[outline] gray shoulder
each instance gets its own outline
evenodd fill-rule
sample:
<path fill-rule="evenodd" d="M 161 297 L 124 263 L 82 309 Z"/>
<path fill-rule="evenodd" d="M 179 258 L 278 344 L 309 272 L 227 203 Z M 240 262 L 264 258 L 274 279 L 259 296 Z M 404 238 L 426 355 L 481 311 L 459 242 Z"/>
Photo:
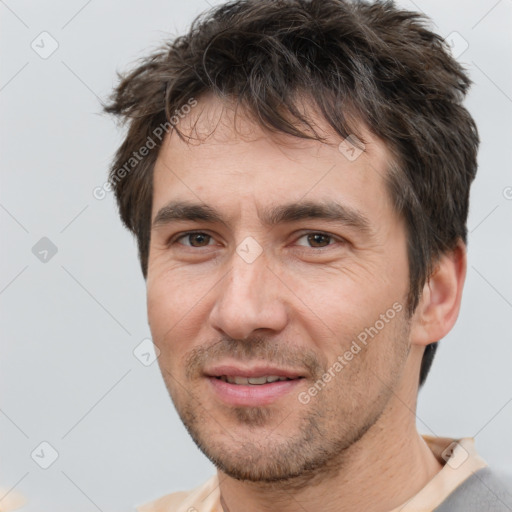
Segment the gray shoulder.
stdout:
<path fill-rule="evenodd" d="M 512 512 L 512 482 L 510 477 L 506 477 L 494 471 L 490 467 L 485 467 L 475 472 L 457 487 L 446 499 L 442 504 L 435 508 L 433 512 Z"/>

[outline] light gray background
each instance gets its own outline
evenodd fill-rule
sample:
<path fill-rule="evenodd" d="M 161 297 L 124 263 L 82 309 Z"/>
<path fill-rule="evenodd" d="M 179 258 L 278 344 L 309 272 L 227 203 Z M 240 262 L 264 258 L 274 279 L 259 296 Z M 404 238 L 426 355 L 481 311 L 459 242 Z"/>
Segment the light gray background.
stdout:
<path fill-rule="evenodd" d="M 100 115 L 98 98 L 105 98 L 116 82 L 115 69 L 122 70 L 169 34 L 181 33 L 195 16 L 209 6 L 205 0 L 147 0 L 143 1 L 55 0 L 47 2 L 0 0 L 0 91 L 2 188 L 0 198 L 0 220 L 3 234 L 0 285 L 1 325 L 0 486 L 22 492 L 31 500 L 24 511 L 122 511 L 171 491 L 196 486 L 213 473 L 213 468 L 197 449 L 180 423 L 165 389 L 157 365 L 144 366 L 132 352 L 150 334 L 146 319 L 144 282 L 139 269 L 134 240 L 120 225 L 111 193 L 101 201 L 94 198 L 91 191 L 105 182 L 108 164 L 122 137 L 110 118 Z M 460 319 L 450 335 L 442 342 L 425 388 L 419 393 L 418 426 L 421 433 L 453 437 L 475 436 L 478 451 L 495 468 L 512 476 L 512 265 L 512 184 L 511 163 L 512 69 L 512 0 L 482 0 L 475 2 L 430 0 L 400 1 L 401 6 L 431 15 L 442 37 L 458 38 L 454 51 L 460 52 L 465 39 L 469 47 L 458 59 L 465 63 L 475 84 L 467 104 L 481 132 L 480 170 L 473 189 L 469 224 L 469 267 Z M 30 456 L 43 440 L 51 444 L 60 456 L 47 470 L 41 468 Z M 40 238 L 47 237 L 57 246 L 58 253 L 44 264 L 31 251 Z M 43 31 L 48 31 L 60 47 L 45 60 L 31 48 L 32 41 L 49 51 L 51 40 L 41 41 Z M 51 452 L 37 449 L 40 463 Z"/>

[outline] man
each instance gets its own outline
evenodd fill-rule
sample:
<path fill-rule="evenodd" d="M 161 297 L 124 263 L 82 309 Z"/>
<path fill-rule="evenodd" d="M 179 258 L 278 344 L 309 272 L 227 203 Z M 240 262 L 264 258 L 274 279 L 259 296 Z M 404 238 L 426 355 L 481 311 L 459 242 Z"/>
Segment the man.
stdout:
<path fill-rule="evenodd" d="M 426 379 L 437 345 L 457 321 L 466 270 L 466 225 L 470 185 L 475 176 L 478 135 L 472 118 L 461 104 L 471 82 L 438 36 L 429 30 L 420 15 L 397 9 L 392 3 L 354 3 L 343 0 L 238 0 L 212 10 L 194 23 L 189 32 L 150 56 L 120 82 L 106 110 L 129 122 L 129 129 L 113 163 L 110 178 L 125 225 L 137 236 L 142 271 L 147 281 L 148 318 L 163 377 L 179 415 L 197 445 L 217 467 L 217 474 L 193 491 L 173 493 L 139 508 L 142 512 L 362 511 L 512 511 L 512 496 L 475 450 L 472 438 L 456 439 L 419 435 L 415 423 L 417 394 Z"/>

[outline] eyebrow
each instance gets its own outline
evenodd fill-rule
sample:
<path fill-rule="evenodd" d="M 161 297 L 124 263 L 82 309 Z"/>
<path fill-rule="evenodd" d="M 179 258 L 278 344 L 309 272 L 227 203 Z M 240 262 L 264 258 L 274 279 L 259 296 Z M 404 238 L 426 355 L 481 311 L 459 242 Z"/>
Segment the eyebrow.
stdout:
<path fill-rule="evenodd" d="M 280 224 L 312 219 L 320 219 L 337 222 L 368 234 L 373 232 L 369 219 L 361 212 L 351 207 L 330 200 L 321 202 L 304 201 L 275 206 L 266 209 L 259 217 L 264 224 L 270 227 Z M 209 205 L 184 201 L 171 201 L 160 209 L 153 220 L 152 227 L 154 228 L 174 222 L 187 221 L 199 221 L 222 224 L 228 227 L 228 223 L 217 210 Z"/>

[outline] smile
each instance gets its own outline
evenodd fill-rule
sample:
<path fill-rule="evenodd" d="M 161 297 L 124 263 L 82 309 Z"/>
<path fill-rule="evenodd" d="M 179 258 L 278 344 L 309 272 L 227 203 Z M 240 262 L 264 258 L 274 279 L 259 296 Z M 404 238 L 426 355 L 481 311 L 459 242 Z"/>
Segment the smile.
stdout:
<path fill-rule="evenodd" d="M 261 385 L 278 381 L 294 380 L 288 377 L 276 376 L 247 377 L 239 376 L 231 376 L 223 375 L 216 378 L 231 384 L 242 385 Z"/>

